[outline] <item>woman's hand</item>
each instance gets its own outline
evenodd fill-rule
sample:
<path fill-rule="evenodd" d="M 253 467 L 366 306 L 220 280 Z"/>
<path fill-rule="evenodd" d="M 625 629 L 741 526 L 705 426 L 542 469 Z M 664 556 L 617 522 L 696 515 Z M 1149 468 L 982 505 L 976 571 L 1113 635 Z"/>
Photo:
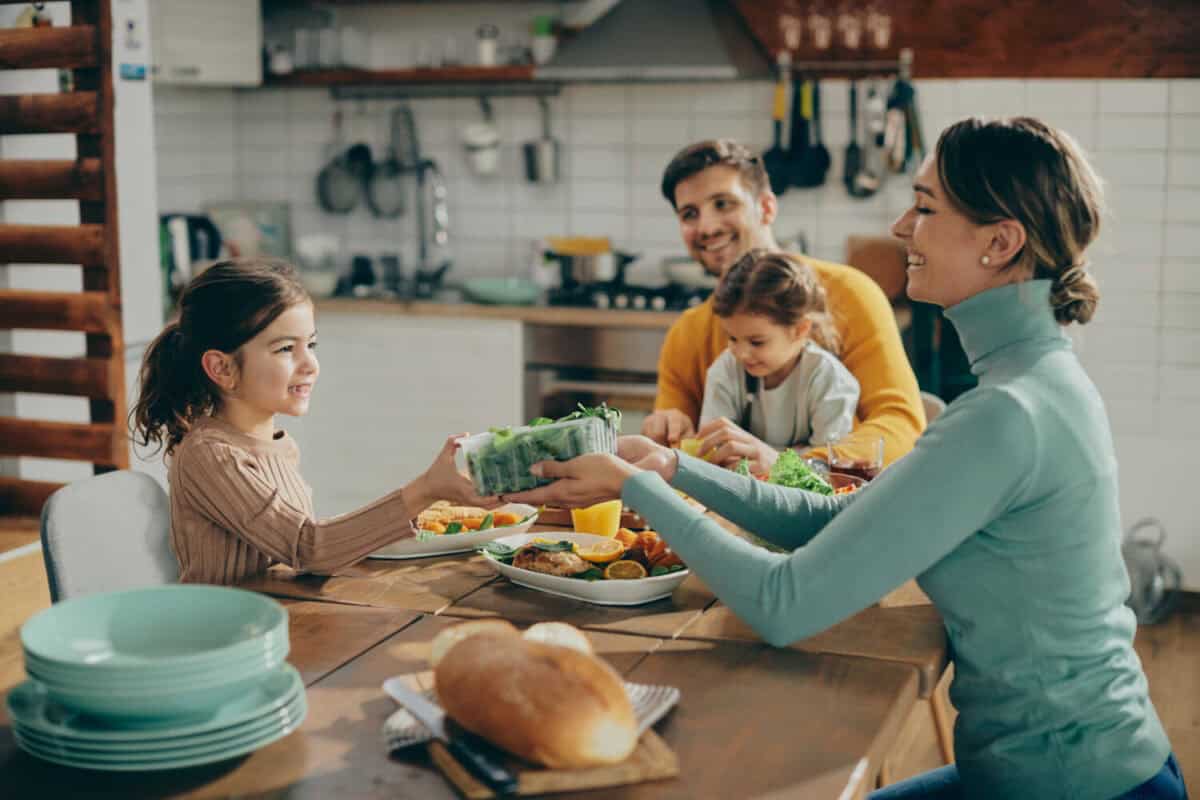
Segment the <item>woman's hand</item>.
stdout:
<path fill-rule="evenodd" d="M 645 436 L 629 435 L 619 437 L 617 443 L 617 452 L 620 457 L 642 469 L 658 472 L 668 483 L 674 478 L 678 460 L 675 450 L 662 446 Z"/>
<path fill-rule="evenodd" d="M 697 434 L 701 441 L 698 451 L 699 456 L 727 468 L 735 468 L 742 458 L 749 459 L 751 473 L 756 474 L 766 474 L 778 457 L 778 452 L 764 442 L 738 426 L 729 419 L 723 417 L 712 420 L 701 427 Z"/>
<path fill-rule="evenodd" d="M 620 497 L 625 480 L 643 470 L 619 457 L 606 453 L 585 454 L 567 461 L 543 461 L 532 466 L 530 472 L 536 476 L 554 479 L 554 483 L 527 491 L 503 496 L 505 501 L 570 508 L 586 507 L 595 503 Z"/>
<path fill-rule="evenodd" d="M 468 434 L 456 434 L 447 438 L 441 451 L 428 469 L 403 490 L 406 504 L 414 512 L 426 508 L 436 500 L 446 500 L 456 503 L 488 508 L 500 505 L 502 501 L 496 496 L 481 496 L 477 494 L 470 479 L 456 468 L 455 455 L 459 440 Z"/>
<path fill-rule="evenodd" d="M 643 422 L 641 433 L 652 440 L 661 444 L 672 446 L 676 445 L 684 438 L 690 437 L 694 432 L 694 425 L 690 417 L 679 409 L 666 409 L 653 412 Z"/>

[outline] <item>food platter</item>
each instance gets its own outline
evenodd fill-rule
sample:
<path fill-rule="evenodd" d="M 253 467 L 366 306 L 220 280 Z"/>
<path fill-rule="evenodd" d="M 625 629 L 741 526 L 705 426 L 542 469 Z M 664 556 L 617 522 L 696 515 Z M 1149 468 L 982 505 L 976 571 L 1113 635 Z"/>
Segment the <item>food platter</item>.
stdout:
<path fill-rule="evenodd" d="M 669 597 L 690 573 L 686 568 L 663 575 L 624 580 L 588 580 L 554 575 L 517 567 L 504 563 L 485 553 L 486 562 L 500 574 L 516 584 L 551 594 L 601 605 L 629 606 L 642 604 Z M 494 541 L 516 549 L 536 539 L 550 539 L 556 541 L 570 541 L 582 547 L 592 547 L 608 538 L 590 534 L 538 532 L 497 537 Z"/>
<path fill-rule="evenodd" d="M 400 540 L 372 553 L 369 557 L 384 559 L 410 559 L 467 552 L 471 552 L 484 543 L 503 537 L 526 532 L 538 519 L 538 509 L 531 505 L 511 503 L 494 509 L 494 513 L 507 512 L 516 514 L 521 521 L 516 524 L 477 531 L 436 535 L 425 534 L 417 537 Z"/>

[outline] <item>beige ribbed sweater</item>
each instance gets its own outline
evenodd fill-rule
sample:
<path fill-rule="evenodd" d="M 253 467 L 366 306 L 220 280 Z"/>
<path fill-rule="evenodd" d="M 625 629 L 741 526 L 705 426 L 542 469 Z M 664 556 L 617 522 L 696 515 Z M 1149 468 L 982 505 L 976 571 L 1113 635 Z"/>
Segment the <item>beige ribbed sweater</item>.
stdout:
<path fill-rule="evenodd" d="M 299 472 L 299 451 L 294 441 L 281 430 L 271 442 L 254 438 L 215 418 L 200 419 L 175 449 L 169 463 L 172 543 L 180 565 L 180 582 L 232 584 L 281 562 L 302 571 L 326 572 L 354 562 L 386 544 L 414 534 L 411 517 L 398 490 L 357 511 L 322 520 L 314 519 L 311 491 Z"/>

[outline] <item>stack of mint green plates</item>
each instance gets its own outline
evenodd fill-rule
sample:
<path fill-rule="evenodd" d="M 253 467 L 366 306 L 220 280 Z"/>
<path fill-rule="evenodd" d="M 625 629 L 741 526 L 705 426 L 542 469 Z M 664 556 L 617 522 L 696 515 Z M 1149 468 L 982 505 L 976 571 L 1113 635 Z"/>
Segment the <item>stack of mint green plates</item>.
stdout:
<path fill-rule="evenodd" d="M 29 680 L 12 690 L 7 701 L 17 743 L 30 753 L 53 762 L 96 769 L 119 770 L 169 769 L 227 759 L 255 750 L 295 730 L 306 715 L 304 687 L 297 672 L 283 660 L 289 651 L 287 613 L 276 601 L 249 591 L 215 586 L 173 585 L 81 597 L 57 604 L 28 620 L 20 632 Z"/>

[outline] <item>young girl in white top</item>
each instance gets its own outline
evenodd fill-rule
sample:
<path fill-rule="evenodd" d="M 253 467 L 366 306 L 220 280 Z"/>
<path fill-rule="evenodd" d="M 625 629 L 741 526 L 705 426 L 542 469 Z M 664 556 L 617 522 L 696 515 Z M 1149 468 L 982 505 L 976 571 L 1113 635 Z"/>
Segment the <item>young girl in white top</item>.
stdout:
<path fill-rule="evenodd" d="M 850 433 L 859 396 L 859 383 L 837 358 L 839 342 L 826 306 L 825 292 L 814 274 L 802 260 L 786 253 L 752 249 L 726 272 L 714 292 L 714 311 L 729 338 L 729 348 L 708 368 L 698 436 L 702 439 L 722 425 L 736 424 L 776 450 L 798 445 L 821 445 Z M 718 448 L 714 460 L 728 466 L 735 465 L 744 454 Z M 751 464 L 752 471 L 766 471 L 770 464 Z"/>

